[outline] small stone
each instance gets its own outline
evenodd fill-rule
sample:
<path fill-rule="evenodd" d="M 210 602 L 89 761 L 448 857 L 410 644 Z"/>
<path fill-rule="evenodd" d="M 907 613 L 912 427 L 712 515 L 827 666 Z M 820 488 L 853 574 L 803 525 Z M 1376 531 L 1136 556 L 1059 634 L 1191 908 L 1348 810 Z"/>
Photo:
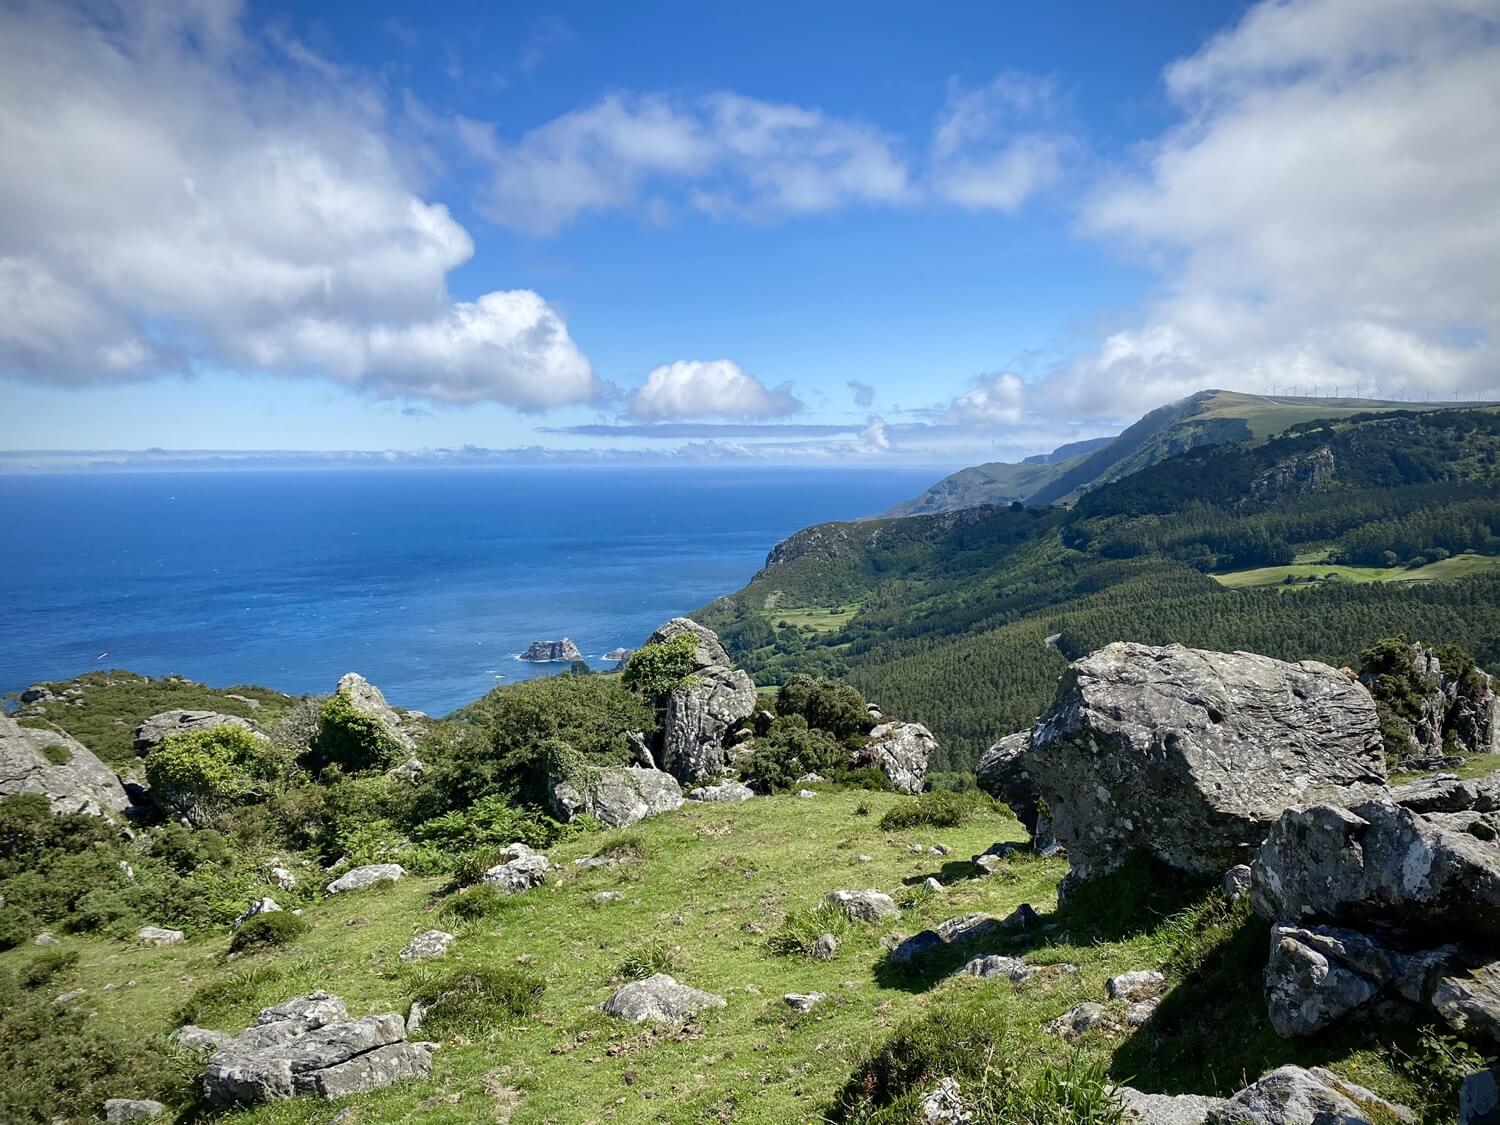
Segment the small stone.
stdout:
<path fill-rule="evenodd" d="M 497 888 L 507 894 L 523 893 L 543 884 L 550 865 L 546 856 L 528 852 L 490 868 L 483 877 L 483 883 Z"/>
<path fill-rule="evenodd" d="M 449 947 L 456 938 L 453 934 L 437 930 L 429 930 L 415 937 L 399 954 L 400 961 L 408 962 L 437 959 L 445 957 Z"/>
<path fill-rule="evenodd" d="M 708 786 L 700 786 L 693 789 L 687 794 L 687 799 L 699 802 L 723 802 L 736 803 L 751 799 L 754 795 L 753 791 L 742 783 L 730 781 Z"/>
<path fill-rule="evenodd" d="M 86 990 L 82 988 L 76 988 L 65 992 L 54 998 L 53 1003 L 58 1006 L 65 1006 L 81 998 L 86 994 Z"/>
<path fill-rule="evenodd" d="M 788 1006 L 799 1012 L 808 1012 L 817 1004 L 826 998 L 823 993 L 788 993 L 783 996 L 783 1000 Z"/>
<path fill-rule="evenodd" d="M 1252 868 L 1246 864 L 1238 864 L 1226 870 L 1222 882 L 1222 891 L 1231 902 L 1237 901 L 1242 897 L 1250 892 L 1252 884 Z"/>
<path fill-rule="evenodd" d="M 274 866 L 270 868 L 269 874 L 273 882 L 284 891 L 289 891 L 295 888 L 297 884 L 297 879 L 291 871 L 282 866 Z"/>
<path fill-rule="evenodd" d="M 267 897 L 263 897 L 257 901 L 250 904 L 247 908 L 235 921 L 234 928 L 238 928 L 251 918 L 261 914 L 281 911 L 282 907 L 273 899 Z"/>
<path fill-rule="evenodd" d="M 867 854 L 861 853 L 856 856 L 858 862 L 863 863 L 868 863 L 872 862 L 873 857 Z"/>
<path fill-rule="evenodd" d="M 233 1037 L 226 1032 L 198 1027 L 194 1025 L 184 1025 L 173 1034 L 178 1044 L 190 1050 L 200 1050 L 208 1048 L 217 1049 Z"/>
<path fill-rule="evenodd" d="M 960 975 L 982 978 L 1002 977 L 1018 984 L 1030 977 L 1036 970 L 1017 958 L 993 954 L 973 958 L 958 971 Z"/>
<path fill-rule="evenodd" d="M 602 905 L 624 901 L 625 897 L 623 893 L 616 891 L 602 891 L 592 896 L 590 900 L 594 905 Z"/>
<path fill-rule="evenodd" d="M 814 942 L 811 951 L 811 955 L 814 959 L 824 961 L 832 960 L 837 953 L 840 946 L 839 939 L 833 933 L 825 932 Z"/>
<path fill-rule="evenodd" d="M 934 892 L 939 892 L 943 890 L 943 886 L 941 882 L 934 877 L 930 876 L 923 880 L 922 887 L 927 890 Z"/>
<path fill-rule="evenodd" d="M 1106 983 L 1106 991 L 1111 999 L 1133 1002 L 1152 998 L 1160 995 L 1165 986 L 1165 978 L 1162 973 L 1152 970 L 1143 970 L 1120 974 L 1108 979 Z"/>
<path fill-rule="evenodd" d="M 999 856 L 991 854 L 984 854 L 974 858 L 972 862 L 984 875 L 993 875 L 996 871 L 1006 867 L 1003 859 Z"/>
<path fill-rule="evenodd" d="M 951 1077 L 943 1077 L 935 1086 L 921 1097 L 919 1104 L 920 1120 L 927 1125 L 969 1125 L 973 1120 L 962 1099 L 958 1082 Z"/>
<path fill-rule="evenodd" d="M 825 903 L 842 913 L 853 922 L 874 922 L 899 916 L 899 909 L 890 896 L 873 888 L 861 891 L 843 890 L 832 891 L 825 896 Z"/>
<path fill-rule="evenodd" d="M 109 1125 L 127 1125 L 127 1123 L 146 1120 L 166 1113 L 167 1107 L 161 1102 L 149 1099 L 134 1099 L 112 1098 L 104 1101 L 105 1118 Z"/>
<path fill-rule="evenodd" d="M 669 974 L 660 973 L 622 986 L 603 1003 L 602 1009 L 606 1014 L 634 1023 L 649 1022 L 679 1024 L 702 1010 L 726 1006 L 723 998 L 679 983 Z"/>
<path fill-rule="evenodd" d="M 1158 997 L 1138 1001 L 1129 1005 L 1126 1012 L 1126 1020 L 1133 1027 L 1139 1027 L 1150 1021 L 1162 1000 Z"/>
<path fill-rule="evenodd" d="M 800 799 L 811 799 L 817 796 L 815 792 L 806 789 L 802 789 L 795 795 Z"/>
<path fill-rule="evenodd" d="M 1092 1030 L 1106 1024 L 1108 1017 L 1108 1012 L 1104 1005 L 1096 1002 L 1086 1002 L 1074 1006 L 1044 1026 L 1044 1030 L 1051 1034 L 1057 1035 L 1071 1042 Z"/>
<path fill-rule="evenodd" d="M 59 940 L 49 931 L 43 931 L 34 938 L 33 944 L 37 946 L 56 946 L 61 944 Z"/>

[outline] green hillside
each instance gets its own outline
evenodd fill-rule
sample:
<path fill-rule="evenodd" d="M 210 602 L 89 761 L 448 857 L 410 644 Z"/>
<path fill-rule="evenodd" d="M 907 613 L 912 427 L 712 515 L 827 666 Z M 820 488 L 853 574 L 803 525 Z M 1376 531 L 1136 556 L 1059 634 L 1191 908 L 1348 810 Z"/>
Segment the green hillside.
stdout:
<path fill-rule="evenodd" d="M 1067 456 L 1038 463 L 1033 459 L 1019 463 L 990 463 L 961 470 L 939 482 L 918 497 L 891 508 L 889 515 L 928 514 L 984 504 L 1006 504 L 1016 501 L 1032 504 L 1066 503 L 1087 491 L 1175 456 L 1208 445 L 1265 440 L 1303 422 L 1381 412 L 1438 409 L 1425 405 L 1382 400 L 1264 396 L 1210 389 L 1150 412 L 1115 438 L 1062 448 Z M 1095 446 L 1072 452 L 1078 446 Z"/>
<path fill-rule="evenodd" d="M 983 507 L 941 514 L 825 525 L 804 530 L 777 547 L 747 588 L 700 611 L 759 681 L 776 682 L 795 672 L 814 670 L 847 678 L 892 713 L 924 722 L 940 737 L 952 768 L 967 768 L 998 735 L 1023 727 L 1041 710 L 1064 663 L 1111 641 L 1173 642 L 1348 664 L 1376 638 L 1399 632 L 1449 638 L 1493 664 L 1500 660 L 1500 576 L 1490 564 L 1500 553 L 1500 415 L 1493 410 L 1363 412 L 1337 420 L 1298 420 L 1278 437 L 1194 449 L 1088 493 L 1073 507 Z M 1323 575 L 1340 565 L 1364 568 L 1381 581 L 1324 580 L 1264 585 L 1265 569 L 1295 566 L 1299 556 L 1324 560 Z M 798 622 L 796 610 L 842 610 L 817 629 Z"/>

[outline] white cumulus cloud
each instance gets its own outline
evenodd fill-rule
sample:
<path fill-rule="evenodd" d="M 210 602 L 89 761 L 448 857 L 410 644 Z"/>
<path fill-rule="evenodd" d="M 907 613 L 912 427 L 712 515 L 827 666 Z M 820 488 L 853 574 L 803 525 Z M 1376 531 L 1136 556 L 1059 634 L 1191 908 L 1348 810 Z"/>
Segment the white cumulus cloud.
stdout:
<path fill-rule="evenodd" d="M 935 129 L 932 144 L 932 188 L 939 197 L 966 209 L 1014 212 L 1031 196 L 1062 179 L 1064 159 L 1074 146 L 1073 140 L 1062 132 L 1038 128 L 1053 116 L 1057 96 L 1051 80 L 1015 72 L 1004 72 L 983 88 L 967 89 L 952 83 L 948 101 Z"/>
<path fill-rule="evenodd" d="M 442 205 L 424 201 L 390 136 L 381 99 L 352 77 L 284 37 L 259 37 L 245 27 L 239 6 L 226 0 L 78 5 L 23 1 L 0 10 L 0 282 L 0 373 L 81 384 L 219 366 L 289 374 L 319 373 L 377 393 L 533 407 L 588 400 L 597 394 L 598 381 L 554 310 L 530 291 L 495 292 L 458 304 L 447 294 L 446 275 L 474 253 L 471 238 Z"/>
<path fill-rule="evenodd" d="M 657 367 L 649 373 L 645 382 L 630 395 L 628 409 L 632 417 L 644 421 L 715 417 L 730 418 L 764 418 L 786 416 L 802 410 L 802 403 L 794 397 L 789 383 L 769 389 L 755 376 L 743 370 L 733 361 L 723 359 L 714 361 L 679 361 Z"/>
<path fill-rule="evenodd" d="M 1022 418 L 1025 396 L 1025 383 L 1014 373 L 1003 372 L 984 374 L 977 377 L 972 388 L 952 400 L 943 416 L 943 421 L 950 425 L 971 428 L 981 428 L 1018 423 Z"/>
<path fill-rule="evenodd" d="M 1493 0 L 1263 0 L 1234 26 L 1167 70 L 1164 80 L 1182 121 L 1151 145 L 1144 165 L 1105 182 L 1081 216 L 1085 231 L 1132 246 L 1165 269 L 1161 288 L 1137 324 L 1123 326 L 1055 376 L 1042 390 L 1052 409 L 1074 417 L 1132 413 L 1205 386 L 1301 392 L 1470 396 L 1498 386 L 1500 313 L 1500 18 Z"/>

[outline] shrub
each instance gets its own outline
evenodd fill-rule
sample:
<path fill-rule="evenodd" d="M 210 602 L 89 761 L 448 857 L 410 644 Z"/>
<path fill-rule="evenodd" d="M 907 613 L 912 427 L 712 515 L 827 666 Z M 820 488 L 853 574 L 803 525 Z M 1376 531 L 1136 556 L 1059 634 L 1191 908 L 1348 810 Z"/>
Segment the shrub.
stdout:
<path fill-rule="evenodd" d="M 442 976 L 418 991 L 411 999 L 426 1009 L 420 1033 L 431 1040 L 459 1034 L 474 1036 L 533 1014 L 539 1009 L 545 986 L 541 977 L 519 970 L 488 967 L 460 969 Z"/>
<path fill-rule="evenodd" d="M 66 765 L 72 761 L 72 751 L 66 746 L 60 743 L 51 743 L 43 747 L 41 752 L 51 764 L 59 766 Z"/>
<path fill-rule="evenodd" d="M 764 792 L 773 792 L 790 788 L 798 777 L 814 772 L 825 776 L 837 772 L 844 763 L 845 754 L 833 736 L 823 731 L 810 729 L 803 717 L 797 716 L 777 718 L 769 735 L 755 740 L 747 773 L 751 781 Z"/>
<path fill-rule="evenodd" d="M 451 922 L 475 922 L 502 914 L 513 907 L 518 900 L 513 896 L 508 895 L 489 885 L 476 885 L 455 894 L 445 902 L 439 913 L 440 919 Z"/>
<path fill-rule="evenodd" d="M 46 951 L 31 960 L 19 974 L 18 982 L 23 989 L 35 989 L 49 982 L 53 977 L 74 967 L 79 962 L 79 953 L 74 950 L 54 949 Z"/>
<path fill-rule="evenodd" d="M 622 681 L 626 687 L 649 699 L 656 699 L 687 683 L 691 679 L 696 667 L 694 653 L 697 646 L 697 637 L 690 633 L 681 633 L 664 642 L 646 645 L 632 653 L 627 662 Z"/>
<path fill-rule="evenodd" d="M 311 929 L 311 924 L 303 917 L 286 910 L 258 914 L 246 920 L 235 933 L 230 944 L 230 952 L 244 952 L 286 946 Z"/>
<path fill-rule="evenodd" d="M 958 793 L 946 791 L 936 791 L 923 794 L 900 803 L 886 812 L 879 823 L 883 830 L 902 830 L 920 826 L 945 827 L 957 827 L 987 807 L 993 807 L 992 800 L 980 792 Z"/>
<path fill-rule="evenodd" d="M 656 719 L 650 707 L 611 676 L 552 676 L 498 688 L 460 713 L 449 730 L 448 745 L 433 745 L 427 752 L 430 768 L 419 789 L 418 802 L 424 821 L 453 809 L 466 809 L 489 796 L 541 808 L 546 804 L 549 749 L 558 741 L 568 744 L 586 764 L 615 764 L 628 759 L 625 731 L 653 731 Z"/>
<path fill-rule="evenodd" d="M 220 1022 L 237 1010 L 257 1004 L 270 986 L 281 980 L 284 972 L 275 964 L 251 964 L 197 987 L 174 1012 L 173 1019 L 176 1024 L 210 1024 Z"/>
<path fill-rule="evenodd" d="M 452 854 L 458 854 L 520 842 L 539 849 L 553 846 L 563 833 L 565 826 L 550 816 L 510 804 L 502 796 L 492 795 L 480 799 L 468 808 L 451 811 L 418 824 L 413 836 Z"/>
<path fill-rule="evenodd" d="M 401 747 L 378 717 L 358 711 L 347 692 L 338 692 L 328 699 L 320 712 L 317 731 L 303 759 L 309 769 L 316 773 L 335 764 L 345 773 L 353 774 L 389 768 L 401 755 Z"/>
<path fill-rule="evenodd" d="M 1468 1075 L 1480 1070 L 1485 1066 L 1483 1056 L 1464 1042 L 1441 1030 L 1429 1026 L 1422 1029 L 1411 1052 L 1395 1051 L 1395 1066 L 1409 1079 L 1420 1103 L 1421 1119 L 1424 1125 L 1435 1125 L 1452 1120 L 1453 1109 L 1458 1104 L 1460 1088 Z"/>
<path fill-rule="evenodd" d="M 867 709 L 866 701 L 856 689 L 829 679 L 798 675 L 782 686 L 778 692 L 775 706 L 777 714 L 784 717 L 796 715 L 802 717 L 810 727 L 827 732 L 840 741 L 846 741 L 854 736 L 867 734 L 875 724 Z"/>
<path fill-rule="evenodd" d="M 243 728 L 228 724 L 169 736 L 147 756 L 145 768 L 153 799 L 168 814 L 202 826 L 234 805 L 259 798 L 266 790 L 266 784 L 280 772 L 278 756 L 271 744 Z"/>

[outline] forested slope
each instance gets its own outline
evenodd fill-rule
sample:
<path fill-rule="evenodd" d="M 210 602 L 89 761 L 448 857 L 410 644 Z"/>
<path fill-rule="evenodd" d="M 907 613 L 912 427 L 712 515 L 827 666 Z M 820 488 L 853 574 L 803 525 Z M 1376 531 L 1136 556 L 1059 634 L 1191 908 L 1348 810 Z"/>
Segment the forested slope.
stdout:
<path fill-rule="evenodd" d="M 941 739 L 951 767 L 967 767 L 996 736 L 1025 725 L 1044 707 L 1065 662 L 1116 639 L 1185 644 L 1347 664 L 1377 638 L 1401 632 L 1467 647 L 1490 667 L 1500 660 L 1500 568 L 1500 485 L 1500 415 L 1491 409 L 1430 412 L 1404 411 L 1298 423 L 1278 438 L 1188 451 L 1087 494 L 1072 509 L 1012 506 L 809 528 L 777 547 L 747 588 L 700 611 L 760 682 L 776 682 L 797 671 L 820 671 L 845 677 L 891 712 L 927 723 Z M 1299 561 L 1380 566 L 1383 578 L 1466 551 L 1474 555 L 1473 576 L 1454 582 L 1354 582 L 1336 578 L 1294 587 L 1229 590 L 1208 574 Z M 782 624 L 797 607 L 839 608 L 827 626 Z"/>

